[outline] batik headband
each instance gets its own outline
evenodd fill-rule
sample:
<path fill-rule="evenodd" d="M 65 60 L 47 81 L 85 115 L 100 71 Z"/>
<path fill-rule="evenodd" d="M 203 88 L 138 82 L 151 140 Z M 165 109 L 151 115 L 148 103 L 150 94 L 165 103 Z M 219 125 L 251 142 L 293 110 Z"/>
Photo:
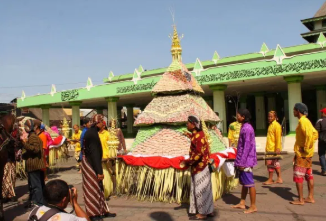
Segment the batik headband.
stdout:
<path fill-rule="evenodd" d="M 296 103 L 294 107 L 294 108 L 300 112 L 300 113 L 304 115 L 308 115 L 308 110 L 307 106 L 303 103 Z"/>

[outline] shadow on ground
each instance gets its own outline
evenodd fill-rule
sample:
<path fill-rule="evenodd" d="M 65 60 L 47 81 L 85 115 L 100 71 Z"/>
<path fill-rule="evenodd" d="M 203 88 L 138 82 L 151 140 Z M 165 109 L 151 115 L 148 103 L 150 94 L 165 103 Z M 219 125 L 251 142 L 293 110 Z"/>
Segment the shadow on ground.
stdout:
<path fill-rule="evenodd" d="M 291 191 L 292 189 L 288 187 L 282 187 L 266 186 L 262 186 L 263 188 L 270 189 L 268 190 L 274 193 L 285 200 L 289 201 L 293 201 L 294 200 L 293 197 L 297 197 L 297 195 L 296 195 L 292 192 Z"/>
<path fill-rule="evenodd" d="M 313 172 L 314 175 L 318 175 L 322 176 L 321 171 L 317 170 L 314 169 Z"/>
<path fill-rule="evenodd" d="M 174 207 L 174 210 L 187 210 L 189 208 L 189 204 L 184 203 L 179 206 L 177 207 Z"/>
<path fill-rule="evenodd" d="M 11 208 L 6 208 L 4 213 L 5 215 L 5 220 L 13 220 L 17 217 L 22 216 L 25 214 L 25 216 L 29 216 L 26 213 L 26 211 L 24 207 L 24 204 L 18 204 L 14 206 L 9 207 Z"/>
<path fill-rule="evenodd" d="M 264 182 L 268 179 L 266 178 L 268 177 L 264 176 L 255 175 L 253 176 L 254 180 L 261 182 Z"/>
<path fill-rule="evenodd" d="M 71 166 L 67 167 L 55 167 L 51 169 L 48 169 L 48 174 L 55 174 L 61 172 L 69 171 L 74 169 L 78 170 L 76 168 L 76 166 Z"/>
<path fill-rule="evenodd" d="M 240 202 L 240 198 L 232 194 L 227 194 L 223 196 L 222 195 L 222 200 L 228 205 L 235 205 L 239 203 Z"/>
<path fill-rule="evenodd" d="M 15 188 L 15 191 L 17 198 L 21 198 L 23 196 L 28 193 L 29 189 L 28 191 L 28 186 L 27 184 L 25 185 L 19 186 Z"/>
<path fill-rule="evenodd" d="M 312 164 L 315 165 L 320 166 L 320 162 L 318 161 L 313 161 Z"/>
<path fill-rule="evenodd" d="M 160 221 L 174 221 L 174 220 L 171 216 L 171 215 L 165 212 L 161 211 L 159 212 L 154 212 L 149 215 L 153 220 Z"/>

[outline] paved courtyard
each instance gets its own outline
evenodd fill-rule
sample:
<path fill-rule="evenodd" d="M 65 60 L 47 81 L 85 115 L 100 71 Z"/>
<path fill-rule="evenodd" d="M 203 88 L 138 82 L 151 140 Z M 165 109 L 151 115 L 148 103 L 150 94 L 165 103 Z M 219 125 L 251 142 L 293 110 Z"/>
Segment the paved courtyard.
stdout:
<path fill-rule="evenodd" d="M 220 220 L 224 221 L 231 220 L 244 220 L 248 221 L 269 220 L 285 221 L 289 220 L 308 221 L 326 220 L 325 210 L 326 200 L 326 177 L 320 176 L 320 169 L 317 154 L 315 154 L 313 167 L 315 182 L 315 204 L 307 204 L 303 206 L 298 206 L 290 205 L 289 202 L 297 197 L 295 185 L 292 181 L 292 162 L 293 154 L 285 155 L 282 161 L 282 168 L 284 184 L 280 185 L 263 186 L 262 183 L 266 178 L 267 172 L 263 161 L 259 161 L 259 165 L 254 169 L 257 191 L 257 200 L 258 212 L 254 214 L 243 214 L 241 210 L 231 209 L 231 206 L 239 202 L 241 187 L 234 189 L 231 193 L 224 196 L 215 203 L 215 207 L 217 216 L 209 220 Z M 109 204 L 112 212 L 116 212 L 118 216 L 112 220 L 117 220 L 129 221 L 133 220 L 142 221 L 142 220 L 165 221 L 188 220 L 187 209 L 188 205 L 182 205 L 154 202 L 156 203 L 145 202 L 140 202 L 134 199 L 123 197 L 109 199 Z M 23 205 L 23 200 L 27 198 L 27 180 L 18 180 L 16 190 L 20 203 L 16 205 L 11 205 L 5 204 L 5 208 L 6 220 L 25 221 L 28 215 L 25 211 Z M 77 173 L 74 167 L 75 163 L 72 157 L 66 162 L 61 164 L 60 172 L 50 175 L 50 179 L 58 178 L 66 180 L 69 184 L 73 184 L 78 189 L 80 205 L 84 206 L 82 197 L 81 182 L 81 175 Z M 307 196 L 307 189 L 305 184 L 305 194 Z M 246 203 L 249 205 L 249 195 Z"/>

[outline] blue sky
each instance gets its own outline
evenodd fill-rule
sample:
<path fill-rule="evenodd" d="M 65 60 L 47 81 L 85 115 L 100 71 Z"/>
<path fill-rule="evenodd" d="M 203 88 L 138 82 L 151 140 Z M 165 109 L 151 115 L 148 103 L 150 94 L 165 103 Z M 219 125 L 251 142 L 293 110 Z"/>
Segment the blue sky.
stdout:
<path fill-rule="evenodd" d="M 173 8 L 175 12 L 175 18 L 179 34 L 185 34 L 182 42 L 184 63 L 194 62 L 197 57 L 201 60 L 210 60 L 215 50 L 223 57 L 249 53 L 258 51 L 264 41 L 270 49 L 279 44 L 284 47 L 306 43 L 299 34 L 308 31 L 299 20 L 312 17 L 324 2 L 323 0 L 271 0 L 213 0 L 209 1 L 181 0 L 128 0 L 113 1 L 108 0 L 0 0 L 0 102 L 7 102 L 20 95 L 23 89 L 27 96 L 50 92 L 51 84 L 55 84 L 58 90 L 85 87 L 88 76 L 92 78 L 94 84 L 100 84 L 112 69 L 115 75 L 130 73 L 141 64 L 146 70 L 167 66 L 171 63 L 170 47 L 171 43 L 168 36 L 172 31 L 172 21 L 169 9 Z"/>

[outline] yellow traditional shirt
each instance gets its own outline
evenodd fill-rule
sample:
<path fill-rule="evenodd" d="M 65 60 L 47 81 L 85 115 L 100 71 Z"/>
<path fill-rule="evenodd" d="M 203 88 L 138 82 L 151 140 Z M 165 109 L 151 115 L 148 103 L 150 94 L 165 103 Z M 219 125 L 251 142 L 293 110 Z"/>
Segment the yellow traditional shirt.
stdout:
<path fill-rule="evenodd" d="M 276 151 L 278 148 L 281 152 L 282 147 L 281 146 L 282 128 L 280 124 L 275 120 L 269 125 L 267 135 L 266 149 L 266 152 L 276 152 Z"/>
<path fill-rule="evenodd" d="M 237 147 L 240 133 L 241 128 L 242 124 L 236 121 L 236 122 L 231 123 L 229 126 L 228 134 L 228 138 L 230 141 L 229 146 Z"/>
<path fill-rule="evenodd" d="M 311 123 L 309 119 L 306 118 L 306 116 L 302 116 L 299 120 L 298 127 L 297 125 L 296 132 L 296 141 L 294 146 L 294 150 L 296 157 L 312 157 L 314 153 L 314 143 L 318 138 L 318 133 Z"/>
<path fill-rule="evenodd" d="M 72 140 L 76 140 L 78 142 L 73 141 L 75 142 L 73 142 L 75 146 L 75 152 L 81 151 L 80 140 L 80 139 L 82 132 L 83 131 L 79 130 L 78 133 L 73 132 L 72 139 Z"/>
<path fill-rule="evenodd" d="M 109 142 L 110 135 L 108 131 L 106 130 L 101 131 L 103 132 L 99 132 L 99 137 L 101 142 L 103 154 L 103 159 L 105 159 L 109 158 L 109 148 L 107 142 L 108 140 Z"/>

